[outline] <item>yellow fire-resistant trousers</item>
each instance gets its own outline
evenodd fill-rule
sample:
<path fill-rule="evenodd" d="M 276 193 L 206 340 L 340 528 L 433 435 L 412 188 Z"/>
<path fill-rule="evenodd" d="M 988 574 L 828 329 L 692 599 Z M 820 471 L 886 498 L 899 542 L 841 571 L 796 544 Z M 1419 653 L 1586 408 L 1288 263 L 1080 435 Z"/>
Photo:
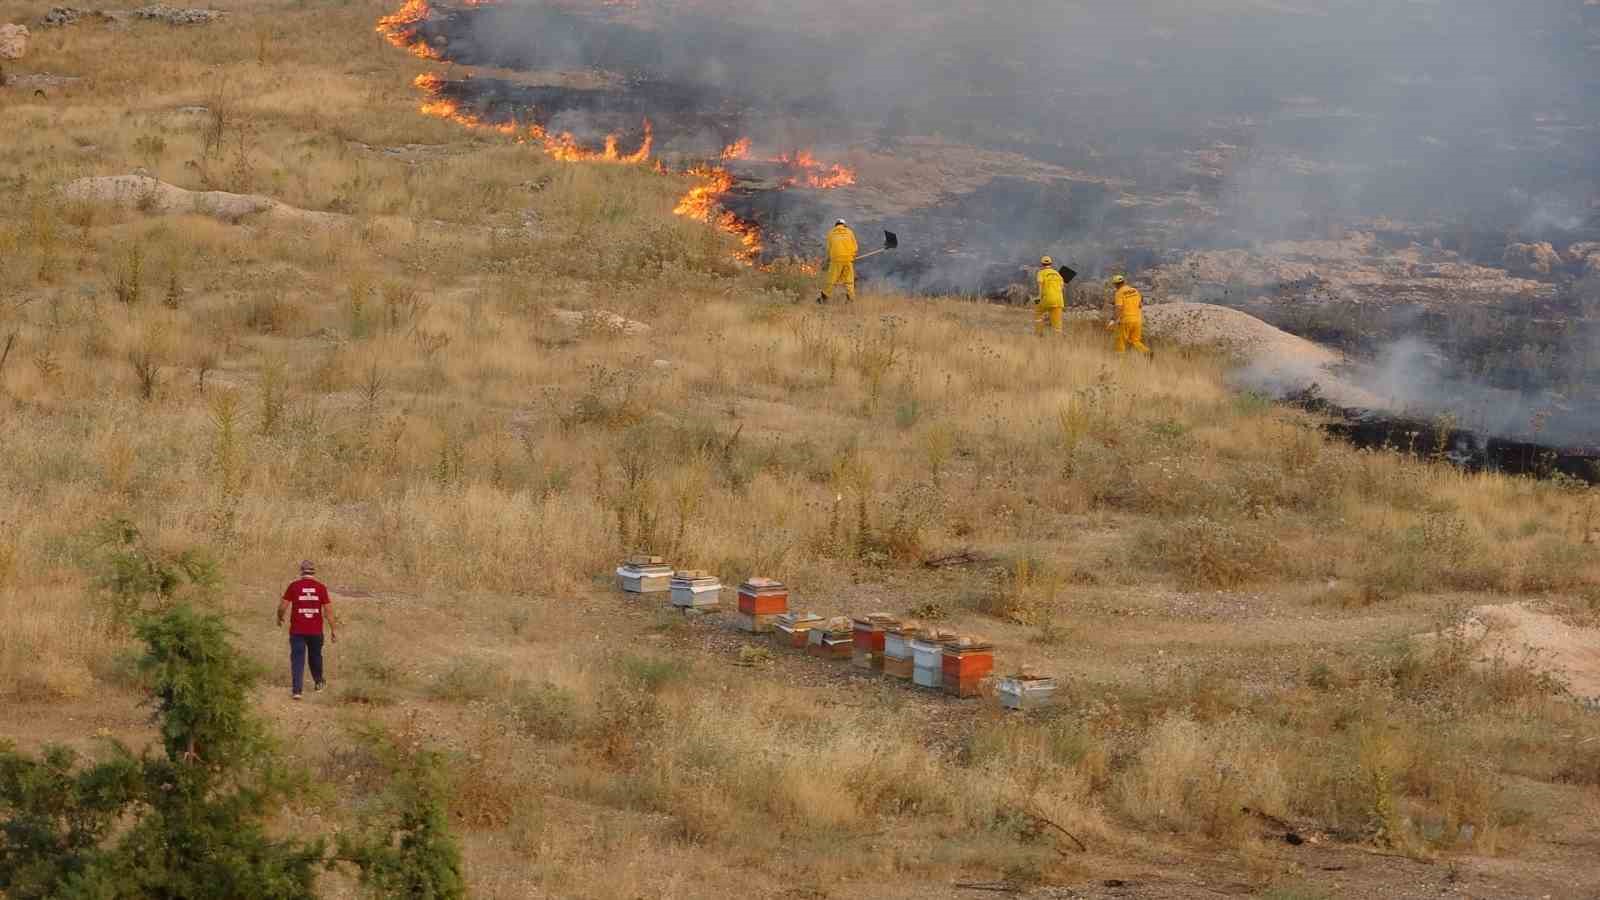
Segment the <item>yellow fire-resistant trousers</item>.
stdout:
<path fill-rule="evenodd" d="M 1119 323 L 1116 329 L 1115 338 L 1115 349 L 1117 353 L 1125 353 L 1128 346 L 1130 345 L 1140 352 L 1148 354 L 1150 350 L 1142 341 L 1142 321 Z"/>
<path fill-rule="evenodd" d="M 831 294 L 835 286 L 842 285 L 847 300 L 852 301 L 856 300 L 855 287 L 855 273 L 853 260 L 831 262 L 829 266 L 827 287 L 824 292 L 825 296 Z"/>
<path fill-rule="evenodd" d="M 1036 325 L 1035 332 L 1039 337 L 1044 335 L 1047 322 L 1056 334 L 1062 334 L 1062 325 L 1063 307 L 1047 307 L 1040 305 L 1036 305 Z"/>

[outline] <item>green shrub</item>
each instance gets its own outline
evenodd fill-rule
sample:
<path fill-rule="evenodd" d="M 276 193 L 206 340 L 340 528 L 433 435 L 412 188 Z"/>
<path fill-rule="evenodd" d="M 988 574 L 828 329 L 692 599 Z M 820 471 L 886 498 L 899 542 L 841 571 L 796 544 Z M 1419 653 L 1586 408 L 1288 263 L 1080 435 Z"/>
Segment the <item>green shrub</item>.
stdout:
<path fill-rule="evenodd" d="M 178 605 L 139 620 L 136 632 L 147 648 L 136 666 L 152 701 L 162 753 L 137 755 L 113 741 L 104 760 L 83 768 L 72 750 L 48 746 L 36 760 L 0 742 L 0 894 L 15 900 L 170 897 L 218 900 L 243 897 L 312 900 L 318 870 L 339 863 L 354 864 L 375 897 L 464 898 L 459 852 L 446 826 L 440 767 L 435 756 L 419 752 L 392 778 L 394 819 L 370 819 L 362 838 L 340 837 L 338 857 L 328 858 L 323 840 L 272 837 L 265 816 L 288 798 L 297 781 L 280 765 L 265 727 L 248 705 L 258 672 L 232 645 L 221 619 Z"/>

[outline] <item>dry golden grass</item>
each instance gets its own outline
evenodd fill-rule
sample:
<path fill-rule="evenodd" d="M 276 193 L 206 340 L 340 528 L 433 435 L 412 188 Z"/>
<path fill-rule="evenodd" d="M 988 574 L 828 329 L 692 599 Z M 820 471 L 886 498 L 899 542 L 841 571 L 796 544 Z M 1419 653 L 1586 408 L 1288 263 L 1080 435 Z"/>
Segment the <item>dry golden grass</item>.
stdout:
<path fill-rule="evenodd" d="M 477 896 L 693 897 L 897 879 L 913 885 L 982 874 L 1031 882 L 1074 874 L 1044 816 L 1113 858 L 1161 841 L 1260 851 L 1248 807 L 1350 840 L 1430 852 L 1518 852 L 1597 784 L 1595 723 L 1521 659 L 1475 668 L 1471 646 L 1420 647 L 1406 640 L 1488 595 L 1540 594 L 1573 607 L 1600 573 L 1587 531 L 1593 496 L 1557 485 L 1471 474 L 1328 443 L 1306 418 L 1224 390 L 1223 359 L 1166 346 L 1154 364 L 1116 358 L 1093 328 L 1041 343 L 1021 313 L 927 299 L 868 295 L 855 308 L 812 308 L 798 277 L 737 267 L 726 237 L 670 214 L 683 183 L 632 167 L 565 164 L 412 114 L 414 61 L 369 36 L 382 5 L 257 2 L 206 29 L 80 27 L 39 31 L 30 67 L 93 77 L 49 102 L 0 94 L 11 128 L 0 142 L 0 344 L 16 335 L 0 377 L 0 685 L 10 737 L 86 740 L 78 715 L 138 733 L 118 656 L 128 651 L 94 589 L 97 524 L 127 518 L 162 552 L 202 547 L 220 560 L 226 583 L 215 600 L 259 658 L 279 666 L 281 636 L 266 627 L 273 597 L 296 559 L 317 558 L 350 622 L 334 660 L 335 697 L 308 722 L 272 691 L 263 705 L 330 786 L 325 822 L 371 790 L 353 729 L 367 722 L 456 752 L 460 819 Z M 722 632 L 657 616 L 610 594 L 604 576 L 622 553 L 645 548 L 735 581 L 755 571 L 782 576 L 819 612 L 924 609 L 997 637 L 1003 667 L 1028 661 L 1070 676 L 1066 709 L 1026 720 L 831 674 L 819 663 L 782 655 L 770 670 L 733 668 Z M 64 204 L 61 183 L 141 166 L 178 186 L 260 192 L 294 206 L 349 216 L 339 228 Z M 614 311 L 652 326 L 633 336 L 555 318 L 554 310 Z M 923 557 L 969 546 L 997 559 L 991 568 L 932 574 Z"/>

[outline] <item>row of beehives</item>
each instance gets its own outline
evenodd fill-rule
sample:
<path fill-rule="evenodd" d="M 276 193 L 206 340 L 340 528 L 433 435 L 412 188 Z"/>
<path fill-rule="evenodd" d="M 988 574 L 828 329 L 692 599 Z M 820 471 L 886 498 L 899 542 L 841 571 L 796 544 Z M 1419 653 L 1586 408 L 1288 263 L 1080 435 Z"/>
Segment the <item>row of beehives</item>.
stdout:
<path fill-rule="evenodd" d="M 825 659 L 850 660 L 854 666 L 958 697 L 975 697 L 992 689 L 1002 705 L 1017 710 L 1049 704 L 1056 690 L 1055 679 L 1026 672 L 994 679 L 993 646 L 982 639 L 945 632 L 881 613 L 858 617 L 823 618 L 815 613 L 790 611 L 787 585 L 772 579 L 753 576 L 738 586 L 736 621 L 747 633 L 771 635 L 776 643 Z M 675 571 L 658 556 L 633 556 L 617 570 L 619 588 L 632 594 L 668 593 L 675 607 L 703 612 L 719 610 L 722 586 L 716 575 L 696 570 Z"/>

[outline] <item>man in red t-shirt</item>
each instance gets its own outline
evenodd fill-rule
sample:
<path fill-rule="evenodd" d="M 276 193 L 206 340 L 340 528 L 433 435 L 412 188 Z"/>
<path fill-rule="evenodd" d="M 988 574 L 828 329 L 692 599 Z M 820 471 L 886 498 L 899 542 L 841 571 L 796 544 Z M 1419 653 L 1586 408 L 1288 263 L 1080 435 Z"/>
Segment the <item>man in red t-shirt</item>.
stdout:
<path fill-rule="evenodd" d="M 290 617 L 289 633 L 292 699 L 298 700 L 302 698 L 303 669 L 308 660 L 315 691 L 321 691 L 325 686 L 322 657 L 324 622 L 331 640 L 336 641 L 335 623 L 331 610 L 331 602 L 326 586 L 314 578 L 315 568 L 313 561 L 305 560 L 300 563 L 300 577 L 286 588 L 277 612 L 278 626 L 283 626 L 286 615 Z"/>

